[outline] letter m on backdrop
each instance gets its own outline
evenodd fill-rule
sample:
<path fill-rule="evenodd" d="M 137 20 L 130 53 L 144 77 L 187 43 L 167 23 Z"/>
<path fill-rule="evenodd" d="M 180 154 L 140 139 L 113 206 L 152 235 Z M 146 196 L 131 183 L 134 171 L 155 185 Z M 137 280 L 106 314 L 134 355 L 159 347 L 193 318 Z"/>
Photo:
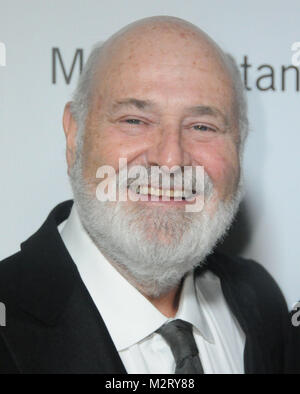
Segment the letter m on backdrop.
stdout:
<path fill-rule="evenodd" d="M 66 71 L 66 68 L 62 58 L 61 53 L 59 48 L 52 48 L 52 83 L 56 85 L 57 77 L 57 64 L 58 62 L 60 66 L 66 83 L 69 84 L 71 80 L 75 67 L 78 62 L 79 66 L 79 70 L 80 74 L 82 72 L 83 64 L 83 49 L 77 49 L 73 58 L 73 61 L 70 68 L 69 67 L 69 71 Z"/>

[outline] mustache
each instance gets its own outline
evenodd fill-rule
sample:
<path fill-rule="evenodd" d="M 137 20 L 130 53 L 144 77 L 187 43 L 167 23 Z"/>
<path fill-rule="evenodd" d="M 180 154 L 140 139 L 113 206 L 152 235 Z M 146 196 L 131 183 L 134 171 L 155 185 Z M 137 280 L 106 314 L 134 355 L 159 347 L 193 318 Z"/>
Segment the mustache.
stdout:
<path fill-rule="evenodd" d="M 196 167 L 189 166 L 189 167 L 177 167 L 176 169 L 171 171 L 167 168 L 163 166 L 133 166 L 128 169 L 128 176 L 122 177 L 122 168 L 119 172 L 119 177 L 117 177 L 117 186 L 119 187 L 124 186 L 133 190 L 135 190 L 140 186 L 146 186 L 155 188 L 166 189 L 182 190 L 190 194 L 203 194 L 207 197 L 211 195 L 214 188 L 213 181 L 203 167 L 200 166 Z M 133 175 L 131 170 L 134 167 Z"/>

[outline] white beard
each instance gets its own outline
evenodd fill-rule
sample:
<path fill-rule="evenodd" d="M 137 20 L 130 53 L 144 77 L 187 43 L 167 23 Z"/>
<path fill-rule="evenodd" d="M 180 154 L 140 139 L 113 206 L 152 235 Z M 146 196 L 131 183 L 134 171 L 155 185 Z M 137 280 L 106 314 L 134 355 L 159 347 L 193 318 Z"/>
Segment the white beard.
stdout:
<path fill-rule="evenodd" d="M 173 206 L 166 209 L 160 206 L 147 206 L 147 203 L 122 202 L 101 202 L 97 200 L 96 195 L 91 193 L 82 176 L 81 158 L 78 157 L 70 173 L 70 179 L 74 194 L 74 201 L 84 228 L 99 249 L 122 274 L 143 293 L 150 297 L 157 297 L 166 293 L 177 286 L 185 275 L 196 266 L 203 264 L 207 255 L 211 253 L 219 240 L 223 237 L 229 228 L 237 211 L 242 195 L 242 188 L 240 183 L 234 196 L 229 202 L 223 202 L 219 200 L 213 216 L 208 213 L 212 200 L 215 195 L 213 186 L 207 174 L 206 178 L 205 190 L 211 190 L 205 200 L 204 207 L 201 212 L 186 212 Z"/>

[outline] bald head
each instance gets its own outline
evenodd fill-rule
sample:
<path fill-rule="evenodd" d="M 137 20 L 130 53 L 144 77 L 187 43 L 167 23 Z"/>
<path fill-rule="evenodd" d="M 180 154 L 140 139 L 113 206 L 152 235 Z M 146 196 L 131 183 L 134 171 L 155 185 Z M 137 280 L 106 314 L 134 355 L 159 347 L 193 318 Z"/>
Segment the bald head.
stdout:
<path fill-rule="evenodd" d="M 143 19 L 127 25 L 104 42 L 99 53 L 95 77 L 99 80 L 101 87 L 101 79 L 114 78 L 120 73 L 120 70 L 130 64 L 134 67 L 138 64 L 156 62 L 159 68 L 161 64 L 170 64 L 170 67 L 179 62 L 187 67 L 187 72 L 191 65 L 199 67 L 199 70 L 206 68 L 214 69 L 218 74 L 223 73 L 223 79 L 230 78 L 226 57 L 216 43 L 200 29 L 194 25 L 188 22 L 178 18 L 166 16 L 157 16 Z"/>
<path fill-rule="evenodd" d="M 114 56 L 119 56 L 123 51 L 127 52 L 129 58 L 132 55 L 133 51 L 146 45 L 149 52 L 157 50 L 163 55 L 165 53 L 170 56 L 173 52 L 182 57 L 192 49 L 203 56 L 210 56 L 214 57 L 215 61 L 222 62 L 224 57 L 222 51 L 214 41 L 204 32 L 196 26 L 182 19 L 168 16 L 159 16 L 141 19 L 126 26 L 109 38 L 102 46 L 102 53 L 109 63 Z"/>

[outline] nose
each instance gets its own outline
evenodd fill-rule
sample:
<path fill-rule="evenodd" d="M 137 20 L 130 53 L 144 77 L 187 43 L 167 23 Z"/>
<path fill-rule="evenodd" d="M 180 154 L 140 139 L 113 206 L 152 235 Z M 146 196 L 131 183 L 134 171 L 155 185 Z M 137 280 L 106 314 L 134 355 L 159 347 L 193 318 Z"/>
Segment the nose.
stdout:
<path fill-rule="evenodd" d="M 164 127 L 163 129 L 159 130 L 157 134 L 154 139 L 153 143 L 147 152 L 147 159 L 148 165 L 155 166 L 166 166 L 171 169 L 174 166 L 184 166 L 191 165 L 191 159 L 189 154 L 185 148 L 185 143 L 182 137 L 180 128 L 170 127 Z"/>

